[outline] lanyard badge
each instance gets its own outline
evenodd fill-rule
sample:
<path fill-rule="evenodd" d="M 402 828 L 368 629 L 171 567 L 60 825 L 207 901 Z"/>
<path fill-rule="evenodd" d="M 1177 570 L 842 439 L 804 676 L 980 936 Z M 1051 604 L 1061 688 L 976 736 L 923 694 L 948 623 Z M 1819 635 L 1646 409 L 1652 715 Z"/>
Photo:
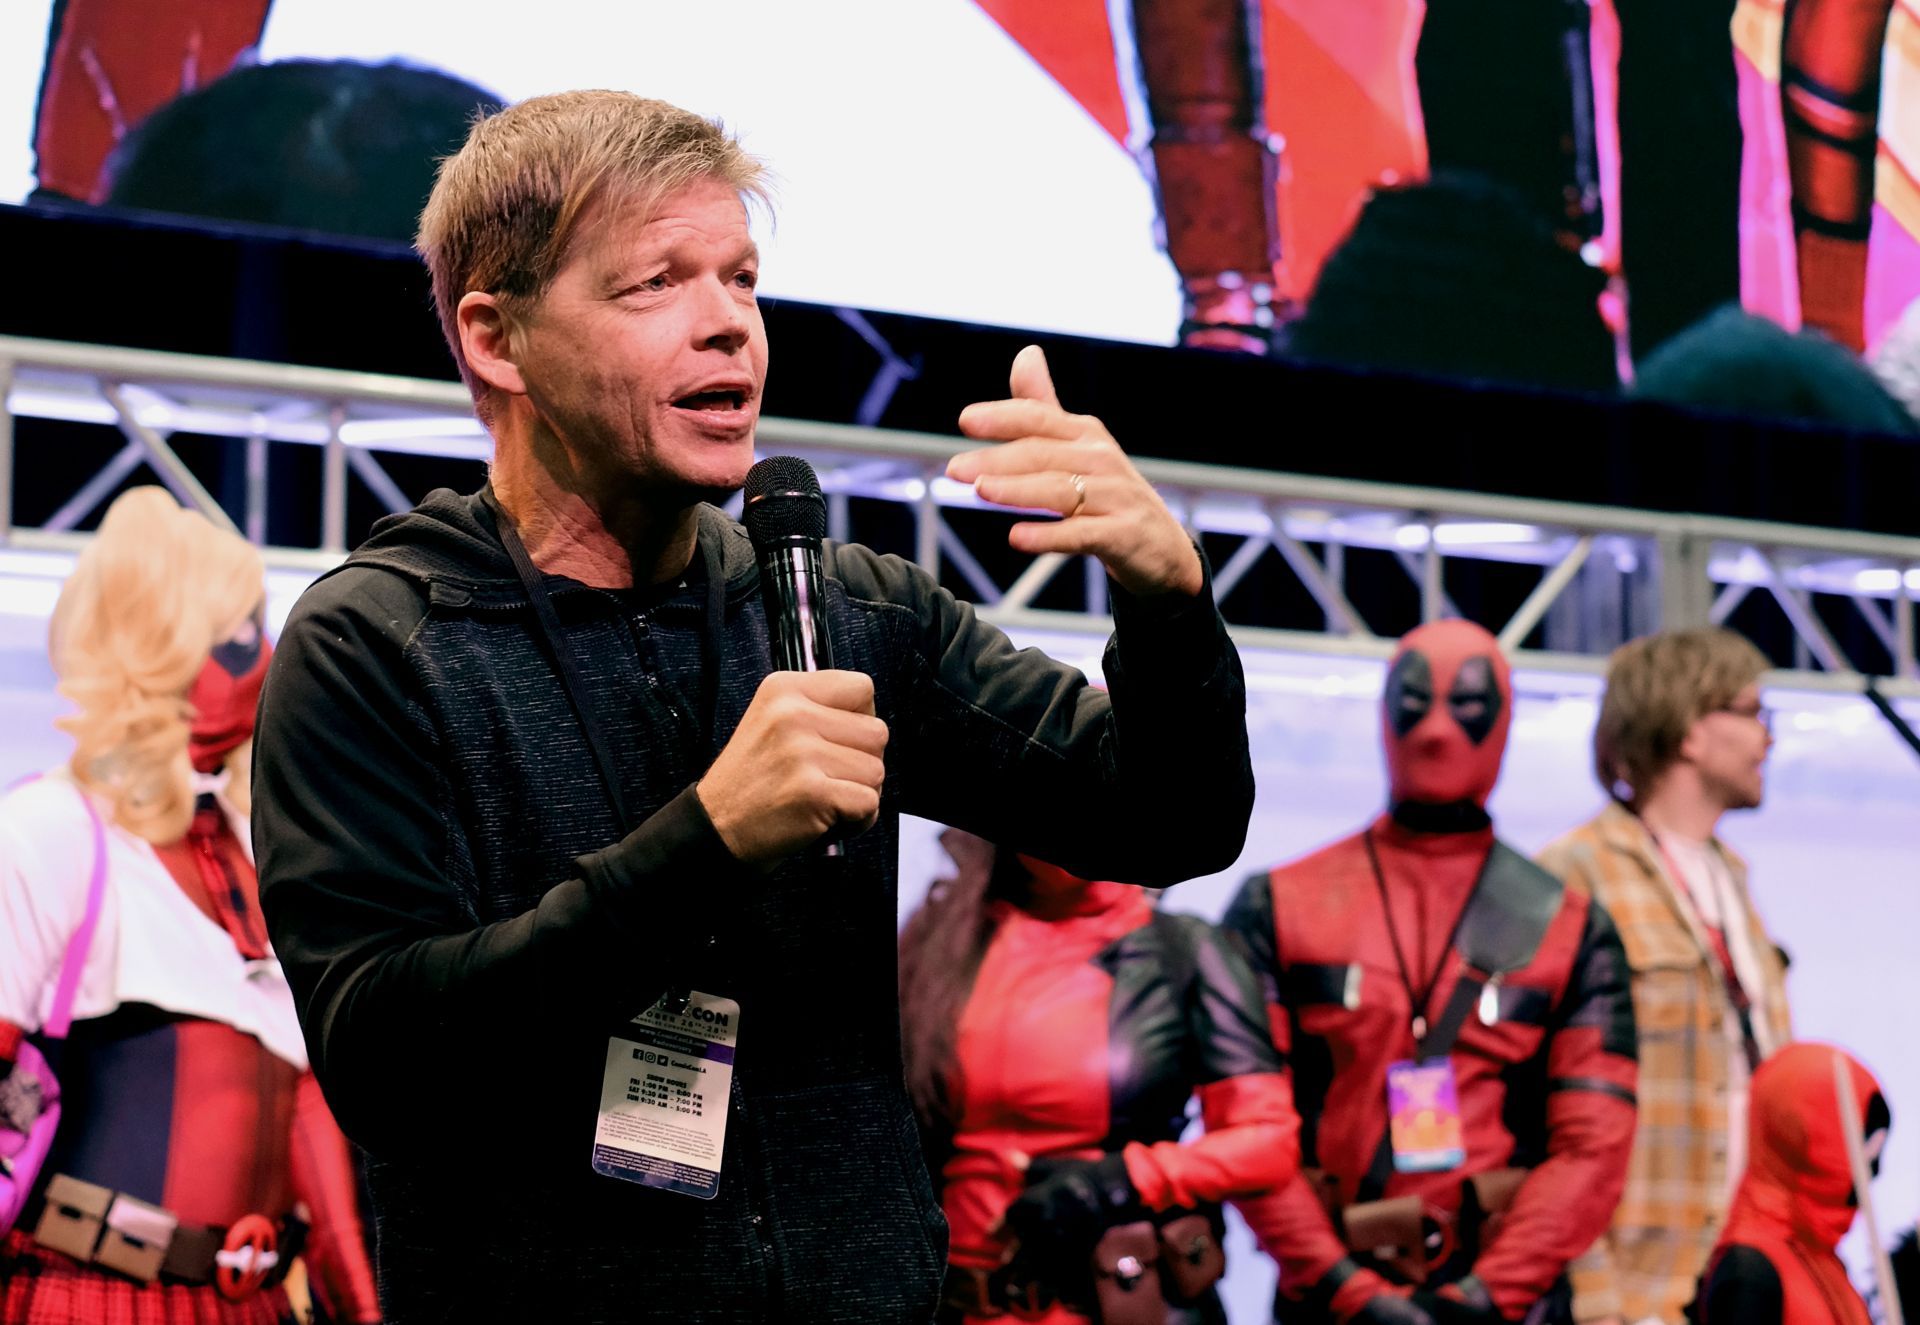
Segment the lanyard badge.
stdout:
<path fill-rule="evenodd" d="M 718 1192 L 740 1015 L 737 1001 L 696 991 L 664 996 L 609 1040 L 592 1161 L 596 1174 L 710 1200 Z"/>
<path fill-rule="evenodd" d="M 1402 1060 L 1389 1064 L 1387 1076 L 1390 1137 L 1395 1170 L 1400 1173 L 1418 1173 L 1451 1170 L 1462 1164 L 1466 1158 L 1457 1086 L 1450 1058 L 1442 1057 L 1420 1061 Z"/>

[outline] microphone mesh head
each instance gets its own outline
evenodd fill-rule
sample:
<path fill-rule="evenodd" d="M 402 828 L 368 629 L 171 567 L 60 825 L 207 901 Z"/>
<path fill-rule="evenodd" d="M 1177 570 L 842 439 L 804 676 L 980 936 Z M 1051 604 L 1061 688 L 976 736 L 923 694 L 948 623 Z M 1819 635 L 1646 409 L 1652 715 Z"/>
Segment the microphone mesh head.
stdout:
<path fill-rule="evenodd" d="M 757 548 L 792 541 L 821 541 L 827 533 L 827 511 L 818 479 L 810 463 L 793 456 L 772 456 L 753 464 L 745 479 L 743 518 L 751 540 Z"/>

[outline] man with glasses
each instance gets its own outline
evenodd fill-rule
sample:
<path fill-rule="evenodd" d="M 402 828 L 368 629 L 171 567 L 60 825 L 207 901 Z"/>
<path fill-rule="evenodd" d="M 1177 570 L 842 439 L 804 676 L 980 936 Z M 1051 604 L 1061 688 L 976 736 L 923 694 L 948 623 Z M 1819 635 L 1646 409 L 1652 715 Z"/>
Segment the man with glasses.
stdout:
<path fill-rule="evenodd" d="M 1681 1322 L 1744 1166 L 1748 1084 L 1753 1067 L 1790 1038 L 1782 955 L 1763 929 L 1748 892 L 1745 863 L 1716 836 L 1725 812 L 1759 807 L 1772 732 L 1758 684 L 1769 664 L 1752 644 L 1725 629 L 1667 631 L 1630 642 L 1612 656 L 1594 740 L 1596 775 L 1612 800 L 1597 817 L 1546 848 L 1540 862 L 1572 886 L 1592 892 L 1616 921 L 1628 962 L 1640 1047 L 1638 1131 L 1625 1193 L 1608 1232 L 1573 1268 L 1576 1320 L 1583 1322 Z"/>

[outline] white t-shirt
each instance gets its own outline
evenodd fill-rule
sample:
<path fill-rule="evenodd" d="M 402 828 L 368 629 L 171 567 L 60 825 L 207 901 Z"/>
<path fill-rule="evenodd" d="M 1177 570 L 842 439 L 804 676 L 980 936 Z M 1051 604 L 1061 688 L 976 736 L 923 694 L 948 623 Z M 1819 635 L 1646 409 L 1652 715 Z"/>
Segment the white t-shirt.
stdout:
<path fill-rule="evenodd" d="M 1669 831 L 1655 835 L 1671 870 L 1677 871 L 1676 884 L 1704 927 L 1720 930 L 1733 967 L 1733 975 L 1752 1003 L 1751 1028 L 1762 1059 L 1778 1048 L 1762 1010 L 1765 977 L 1752 941 L 1752 918 L 1724 856 L 1715 843 L 1694 841 Z M 1726 1023 L 1728 1054 L 1727 1182 L 1729 1200 L 1744 1171 L 1747 1146 L 1750 1069 L 1745 1049 L 1745 1032 L 1736 1009 L 1729 1005 Z"/>
<path fill-rule="evenodd" d="M 238 952 L 230 936 L 190 900 L 148 842 L 108 822 L 105 829 L 107 879 L 99 921 L 87 954 L 72 1009 L 75 1019 L 102 1016 L 129 1002 L 146 1004 L 179 1014 L 223 1023 L 255 1037 L 275 1056 L 304 1071 L 308 1062 L 289 987 L 277 960 L 249 961 Z M 25 785 L 0 800 L 0 1017 L 34 1032 L 48 1017 L 68 943 L 83 919 L 94 861 L 93 828 L 78 786 L 58 771 Z M 240 842 L 249 841 L 245 822 L 234 822 Z"/>

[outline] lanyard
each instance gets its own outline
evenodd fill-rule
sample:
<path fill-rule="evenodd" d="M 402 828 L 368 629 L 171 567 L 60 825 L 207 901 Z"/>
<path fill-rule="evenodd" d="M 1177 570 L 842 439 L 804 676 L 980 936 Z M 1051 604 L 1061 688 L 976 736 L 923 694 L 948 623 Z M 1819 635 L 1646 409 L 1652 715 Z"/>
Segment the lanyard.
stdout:
<path fill-rule="evenodd" d="M 1362 836 L 1381 902 L 1390 942 L 1412 1012 L 1411 1030 L 1417 1046 L 1426 1040 L 1429 1027 L 1427 1013 L 1433 993 L 1446 966 L 1448 955 L 1454 951 L 1459 934 L 1487 871 L 1483 868 L 1452 926 L 1446 944 L 1427 979 L 1424 990 L 1416 991 L 1410 967 L 1399 937 L 1372 831 L 1370 826 Z M 1424 1049 L 1417 1056 L 1425 1057 Z"/>
<path fill-rule="evenodd" d="M 1724 891 L 1717 900 L 1721 903 L 1721 924 L 1717 927 L 1708 924 L 1697 899 L 1693 894 L 1693 884 L 1667 846 L 1649 826 L 1648 835 L 1652 838 L 1684 906 L 1691 910 L 1693 918 L 1707 935 L 1712 954 L 1721 964 L 1723 982 L 1742 1031 L 1743 1048 L 1750 1070 L 1757 1068 L 1762 1057 L 1753 1022 L 1753 1002 L 1737 971 L 1732 954 L 1729 922 L 1744 922 L 1744 915 L 1736 917 L 1729 914 Z M 1708 885 L 1718 890 L 1718 882 L 1709 871 Z"/>
<path fill-rule="evenodd" d="M 585 739 L 593 755 L 603 787 L 614 810 L 619 830 L 623 837 L 636 827 L 609 751 L 597 725 L 592 719 L 590 703 L 576 654 L 567 641 L 543 580 L 508 516 L 498 504 L 489 487 L 483 497 L 494 515 L 497 532 L 528 594 L 550 656 Z M 661 997 L 667 1011 L 678 1013 L 691 1001 L 688 989 L 673 985 Z"/>
<path fill-rule="evenodd" d="M 494 515 L 497 532 L 528 595 L 549 654 L 577 720 L 595 760 L 598 772 L 623 837 L 636 827 L 610 754 L 591 713 L 590 704 L 576 654 L 568 643 L 542 577 L 512 523 L 488 489 L 484 497 Z"/>

